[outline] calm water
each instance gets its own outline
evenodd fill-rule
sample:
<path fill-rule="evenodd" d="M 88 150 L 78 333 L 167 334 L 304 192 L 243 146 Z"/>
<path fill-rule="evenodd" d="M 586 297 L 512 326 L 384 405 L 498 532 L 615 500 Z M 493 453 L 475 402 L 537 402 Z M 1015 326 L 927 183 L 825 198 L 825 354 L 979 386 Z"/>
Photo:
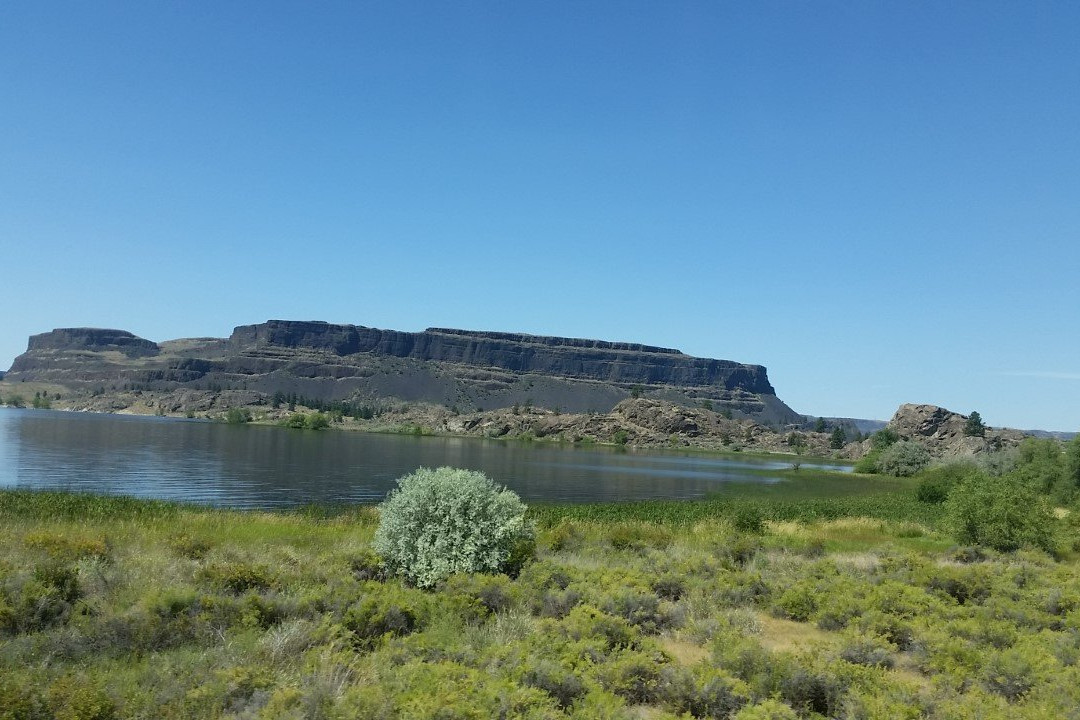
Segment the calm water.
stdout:
<path fill-rule="evenodd" d="M 791 463 L 750 458 L 729 459 L 691 454 L 622 451 L 611 448 L 588 448 L 480 440 L 469 438 L 442 438 L 338 432 L 301 431 L 261 426 L 238 426 L 174 419 L 31 410 L 0 409 L 0 487 L 77 490 L 196 502 L 235 507 L 273 507 L 318 502 L 378 502 L 394 484 L 393 480 L 420 467 L 452 466 L 480 470 L 518 492 L 525 500 L 580 501 L 702 497 L 727 482 L 779 482 L 779 478 L 746 473 L 748 469 L 783 469 Z M 803 463 L 805 467 L 845 467 Z"/>

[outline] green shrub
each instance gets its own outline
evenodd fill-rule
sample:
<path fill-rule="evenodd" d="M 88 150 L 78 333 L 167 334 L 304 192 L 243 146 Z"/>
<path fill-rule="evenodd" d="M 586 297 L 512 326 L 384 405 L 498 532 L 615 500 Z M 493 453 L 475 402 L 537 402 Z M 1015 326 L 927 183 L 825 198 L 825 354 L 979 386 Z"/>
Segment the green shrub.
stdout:
<path fill-rule="evenodd" d="M 673 618 L 660 607 L 659 599 L 652 593 L 640 592 L 630 588 L 620 588 L 614 592 L 612 596 L 606 597 L 601 604 L 601 608 L 609 614 L 626 619 L 630 623 L 646 633 L 653 634 L 668 626 L 676 624 Z"/>
<path fill-rule="evenodd" d="M 662 673 L 662 695 L 667 706 L 677 713 L 688 713 L 696 718 L 728 718 L 748 702 L 749 691 L 746 685 L 723 670 L 706 664 L 699 664 L 692 669 L 676 666 L 664 667 Z"/>
<path fill-rule="evenodd" d="M 921 444 L 911 441 L 898 441 L 883 450 L 877 460 L 877 468 L 878 472 L 898 477 L 910 477 L 923 470 L 929 463 L 931 458 L 928 450 Z"/>
<path fill-rule="evenodd" d="M 381 581 L 386 579 L 386 573 L 383 561 L 376 553 L 369 549 L 365 548 L 355 556 L 351 558 L 349 563 L 352 574 L 357 580 L 364 581 L 374 580 Z"/>
<path fill-rule="evenodd" d="M 777 601 L 776 607 L 782 615 L 796 621 L 805 622 L 818 610 L 819 595 L 813 587 L 803 584 L 797 584 L 783 593 Z"/>
<path fill-rule="evenodd" d="M 0 635 L 38 632 L 54 626 L 66 624 L 71 617 L 74 605 L 83 594 L 75 567 L 53 561 L 34 567 L 33 576 L 6 588 L 0 585 Z"/>
<path fill-rule="evenodd" d="M 760 534 L 764 532 L 765 527 L 764 523 L 765 517 L 760 507 L 754 504 L 740 503 L 734 509 L 732 513 L 732 523 L 736 530 L 746 533 L 756 534 Z"/>
<path fill-rule="evenodd" d="M 358 648 L 370 650 L 387 637 L 408 635 L 421 629 L 426 624 L 429 612 L 425 598 L 416 591 L 392 586 L 375 586 L 377 590 L 366 596 L 357 604 L 347 610 L 343 620 L 344 625 L 352 634 Z"/>
<path fill-rule="evenodd" d="M 0 720 L 51 720 L 54 716 L 48 709 L 45 698 L 39 689 L 26 682 L 17 682 L 13 674 L 0 674 Z"/>
<path fill-rule="evenodd" d="M 305 421 L 305 425 L 308 429 L 315 430 L 322 430 L 329 427 L 329 419 L 327 415 L 321 412 L 315 412 L 306 416 Z"/>
<path fill-rule="evenodd" d="M 957 486 L 979 473 L 978 467 L 969 462 L 952 462 L 925 469 L 920 476 L 920 482 L 916 489 L 916 496 L 919 501 L 930 504 L 943 504 L 951 491 Z"/>
<path fill-rule="evenodd" d="M 1054 547 L 1054 531 L 1057 521 L 1047 504 L 1033 489 L 1014 475 L 995 477 L 977 474 L 953 490 L 945 504 L 947 524 L 957 541 L 982 545 L 1004 552 L 1014 551 L 1024 546 L 1032 546 L 1051 552 Z"/>
<path fill-rule="evenodd" d="M 225 422 L 229 424 L 244 424 L 250 422 L 252 419 L 252 414 L 247 408 L 231 407 L 225 412 Z"/>
<path fill-rule="evenodd" d="M 1062 446 L 1058 441 L 1048 438 L 1038 438 L 1028 437 L 1022 442 L 1017 450 L 1016 465 L 1012 475 L 1039 493 L 1052 494 L 1064 501 L 1070 501 L 1075 493 L 1075 486 L 1065 481 L 1065 457 L 1062 452 Z"/>
<path fill-rule="evenodd" d="M 261 591 L 266 590 L 276 585 L 276 579 L 272 570 L 267 565 L 239 562 L 230 562 L 211 566 L 203 569 L 202 576 L 215 586 L 232 593 L 239 595 L 251 590 Z"/>
<path fill-rule="evenodd" d="M 845 688 L 842 682 L 837 678 L 827 674 L 796 666 L 788 667 L 780 680 L 780 697 L 793 707 L 801 709 L 808 713 L 815 713 L 828 717 L 835 717 L 840 707 Z"/>
<path fill-rule="evenodd" d="M 654 703 L 659 697 L 661 690 L 661 671 L 664 661 L 664 657 L 633 650 L 626 650 L 602 668 L 602 677 L 604 688 L 634 704 Z"/>
<path fill-rule="evenodd" d="M 769 699 L 751 706 L 746 706 L 733 716 L 734 720 L 798 720 L 798 716 L 792 708 L 777 700 Z"/>
<path fill-rule="evenodd" d="M 1014 648 L 994 654 L 983 667 L 982 682 L 987 689 L 1010 700 L 1018 700 L 1030 690 L 1037 682 L 1037 667 L 1022 648 Z"/>
<path fill-rule="evenodd" d="M 900 440 L 899 435 L 891 429 L 886 427 L 874 433 L 871 437 L 871 445 L 874 450 L 882 451 Z"/>
<path fill-rule="evenodd" d="M 865 455 L 857 460 L 853 468 L 853 472 L 864 474 L 874 474 L 878 472 L 878 460 L 882 451 L 875 449 L 869 452 Z"/>
<path fill-rule="evenodd" d="M 557 627 L 570 639 L 575 640 L 602 639 L 604 650 L 609 651 L 621 648 L 631 648 L 635 643 L 636 633 L 625 619 L 613 616 L 587 605 L 579 605 L 571 609 Z"/>
<path fill-rule="evenodd" d="M 293 412 L 280 422 L 281 425 L 288 428 L 297 429 L 304 429 L 307 425 L 307 418 L 305 414 L 300 412 Z"/>
<path fill-rule="evenodd" d="M 615 525 L 607 530 L 607 538 L 615 550 L 630 550 L 638 552 L 642 552 L 650 548 L 662 549 L 668 547 L 674 539 L 671 531 L 662 526 L 651 523 L 635 522 L 628 522 Z"/>
<path fill-rule="evenodd" d="M 486 614 L 491 614 L 504 612 L 510 608 L 514 600 L 513 586 L 508 578 L 504 575 L 489 576 L 481 575 L 454 575 L 447 580 L 442 590 L 451 594 L 463 596 L 472 600 Z"/>
<path fill-rule="evenodd" d="M 678 601 L 687 591 L 685 579 L 678 575 L 666 574 L 658 577 L 651 582 L 651 589 L 660 597 L 672 601 Z"/>
<path fill-rule="evenodd" d="M 866 635 L 864 636 L 854 636 L 847 639 L 839 651 L 839 658 L 849 663 L 871 667 L 892 668 L 895 662 L 892 645 L 884 640 L 874 636 Z"/>
<path fill-rule="evenodd" d="M 200 560 L 205 558 L 212 546 L 208 541 L 202 538 L 196 538 L 186 534 L 183 534 L 172 537 L 169 541 L 169 547 L 179 556 L 194 560 Z"/>
<path fill-rule="evenodd" d="M 496 485 L 482 473 L 445 467 L 434 470 L 423 468 L 398 480 L 398 488 L 391 491 L 380 507 L 380 521 L 372 546 L 382 557 L 389 571 L 405 578 L 419 587 L 429 588 L 455 573 L 499 573 L 516 562 L 519 567 L 532 552 L 533 530 L 524 520 L 526 507 L 514 492 Z"/>
<path fill-rule="evenodd" d="M 586 688 L 578 674 L 550 661 L 541 659 L 532 663 L 522 676 L 522 682 L 526 685 L 540 689 L 552 696 L 562 710 L 568 710 L 585 692 Z"/>

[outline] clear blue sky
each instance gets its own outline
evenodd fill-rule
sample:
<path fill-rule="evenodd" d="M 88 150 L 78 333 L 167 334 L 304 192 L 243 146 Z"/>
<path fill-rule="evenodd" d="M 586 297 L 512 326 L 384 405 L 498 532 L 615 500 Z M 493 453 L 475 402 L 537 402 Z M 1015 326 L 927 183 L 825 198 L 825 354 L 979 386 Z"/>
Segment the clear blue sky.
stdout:
<path fill-rule="evenodd" d="M 234 326 L 273 318 L 315 319 L 405 330 L 444 326 L 628 340 L 677 347 L 690 354 L 764 364 L 781 398 L 800 412 L 887 419 L 901 402 L 931 402 L 965 413 L 977 408 L 990 425 L 1080 430 L 1080 2 L 340 2 L 39 2 L 0 4 L 0 366 L 7 367 L 31 334 L 65 326 L 118 327 L 151 339 L 228 334 Z"/>

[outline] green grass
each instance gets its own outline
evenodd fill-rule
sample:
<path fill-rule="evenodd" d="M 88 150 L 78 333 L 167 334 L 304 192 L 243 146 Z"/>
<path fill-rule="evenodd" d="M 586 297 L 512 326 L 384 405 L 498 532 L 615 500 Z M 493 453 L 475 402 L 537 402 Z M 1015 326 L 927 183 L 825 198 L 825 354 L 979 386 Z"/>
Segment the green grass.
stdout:
<path fill-rule="evenodd" d="M 784 706 L 801 718 L 1031 718 L 1068 717 L 1080 704 L 1080 571 L 1075 562 L 1033 552 L 956 551 L 931 506 L 914 502 L 910 482 L 842 477 L 802 470 L 778 487 L 745 486 L 703 501 L 534 506 L 529 513 L 539 527 L 537 554 L 518 577 L 457 576 L 428 593 L 381 575 L 369 546 L 379 519 L 374 508 L 317 506 L 276 512 L 222 510 L 184 504 L 48 492 L 0 491 L 0 716 L 8 718 L 582 718 L 680 718 Z"/>
<path fill-rule="evenodd" d="M 916 501 L 914 494 L 915 483 L 912 479 L 857 476 L 851 474 L 801 469 L 801 470 L 765 471 L 761 473 L 784 478 L 780 483 L 729 483 L 706 499 L 669 501 L 662 500 L 603 503 L 559 504 L 536 503 L 530 509 L 531 516 L 541 525 L 550 526 L 569 519 L 597 522 L 641 521 L 680 526 L 730 517 L 742 507 L 753 506 L 768 520 L 809 522 L 847 517 L 870 517 L 888 520 L 907 520 L 933 525 L 940 520 L 941 507 Z"/>

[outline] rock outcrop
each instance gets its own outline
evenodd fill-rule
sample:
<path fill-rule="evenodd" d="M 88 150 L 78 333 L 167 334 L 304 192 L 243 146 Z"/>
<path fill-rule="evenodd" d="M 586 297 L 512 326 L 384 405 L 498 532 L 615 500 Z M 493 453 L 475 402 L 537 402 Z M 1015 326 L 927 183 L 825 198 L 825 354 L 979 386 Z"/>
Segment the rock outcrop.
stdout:
<path fill-rule="evenodd" d="M 970 436 L 965 433 L 968 417 L 937 406 L 924 404 L 904 404 L 899 407 L 887 426 L 903 439 L 913 440 L 925 445 L 936 457 L 955 456 L 970 456 L 1019 444 L 1025 435 L 1018 430 L 986 428 L 983 436 Z"/>
<path fill-rule="evenodd" d="M 158 345 L 151 341 L 140 338 L 127 331 L 108 329 L 86 328 L 66 328 L 31 336 L 28 345 L 28 352 L 53 350 L 60 351 L 84 350 L 91 351 L 118 351 L 130 357 L 138 357 L 156 355 L 159 351 Z"/>
<path fill-rule="evenodd" d="M 803 419 L 778 399 L 764 367 L 724 360 L 693 357 L 673 349 L 631 343 L 435 328 L 413 333 L 329 323 L 272 320 L 262 324 L 237 326 L 228 339 L 202 338 L 153 343 L 125 331 L 83 328 L 61 329 L 31 337 L 27 352 L 17 358 L 5 379 L 9 382 L 35 382 L 86 397 L 111 396 L 109 408 L 114 410 L 120 393 L 151 393 L 175 397 L 179 391 L 205 392 L 244 391 L 266 398 L 283 393 L 324 401 L 362 398 L 428 403 L 464 411 L 483 411 L 515 405 L 533 405 L 565 412 L 604 413 L 632 395 L 647 394 L 652 398 L 683 405 L 708 404 L 720 412 L 769 424 L 799 423 Z"/>

